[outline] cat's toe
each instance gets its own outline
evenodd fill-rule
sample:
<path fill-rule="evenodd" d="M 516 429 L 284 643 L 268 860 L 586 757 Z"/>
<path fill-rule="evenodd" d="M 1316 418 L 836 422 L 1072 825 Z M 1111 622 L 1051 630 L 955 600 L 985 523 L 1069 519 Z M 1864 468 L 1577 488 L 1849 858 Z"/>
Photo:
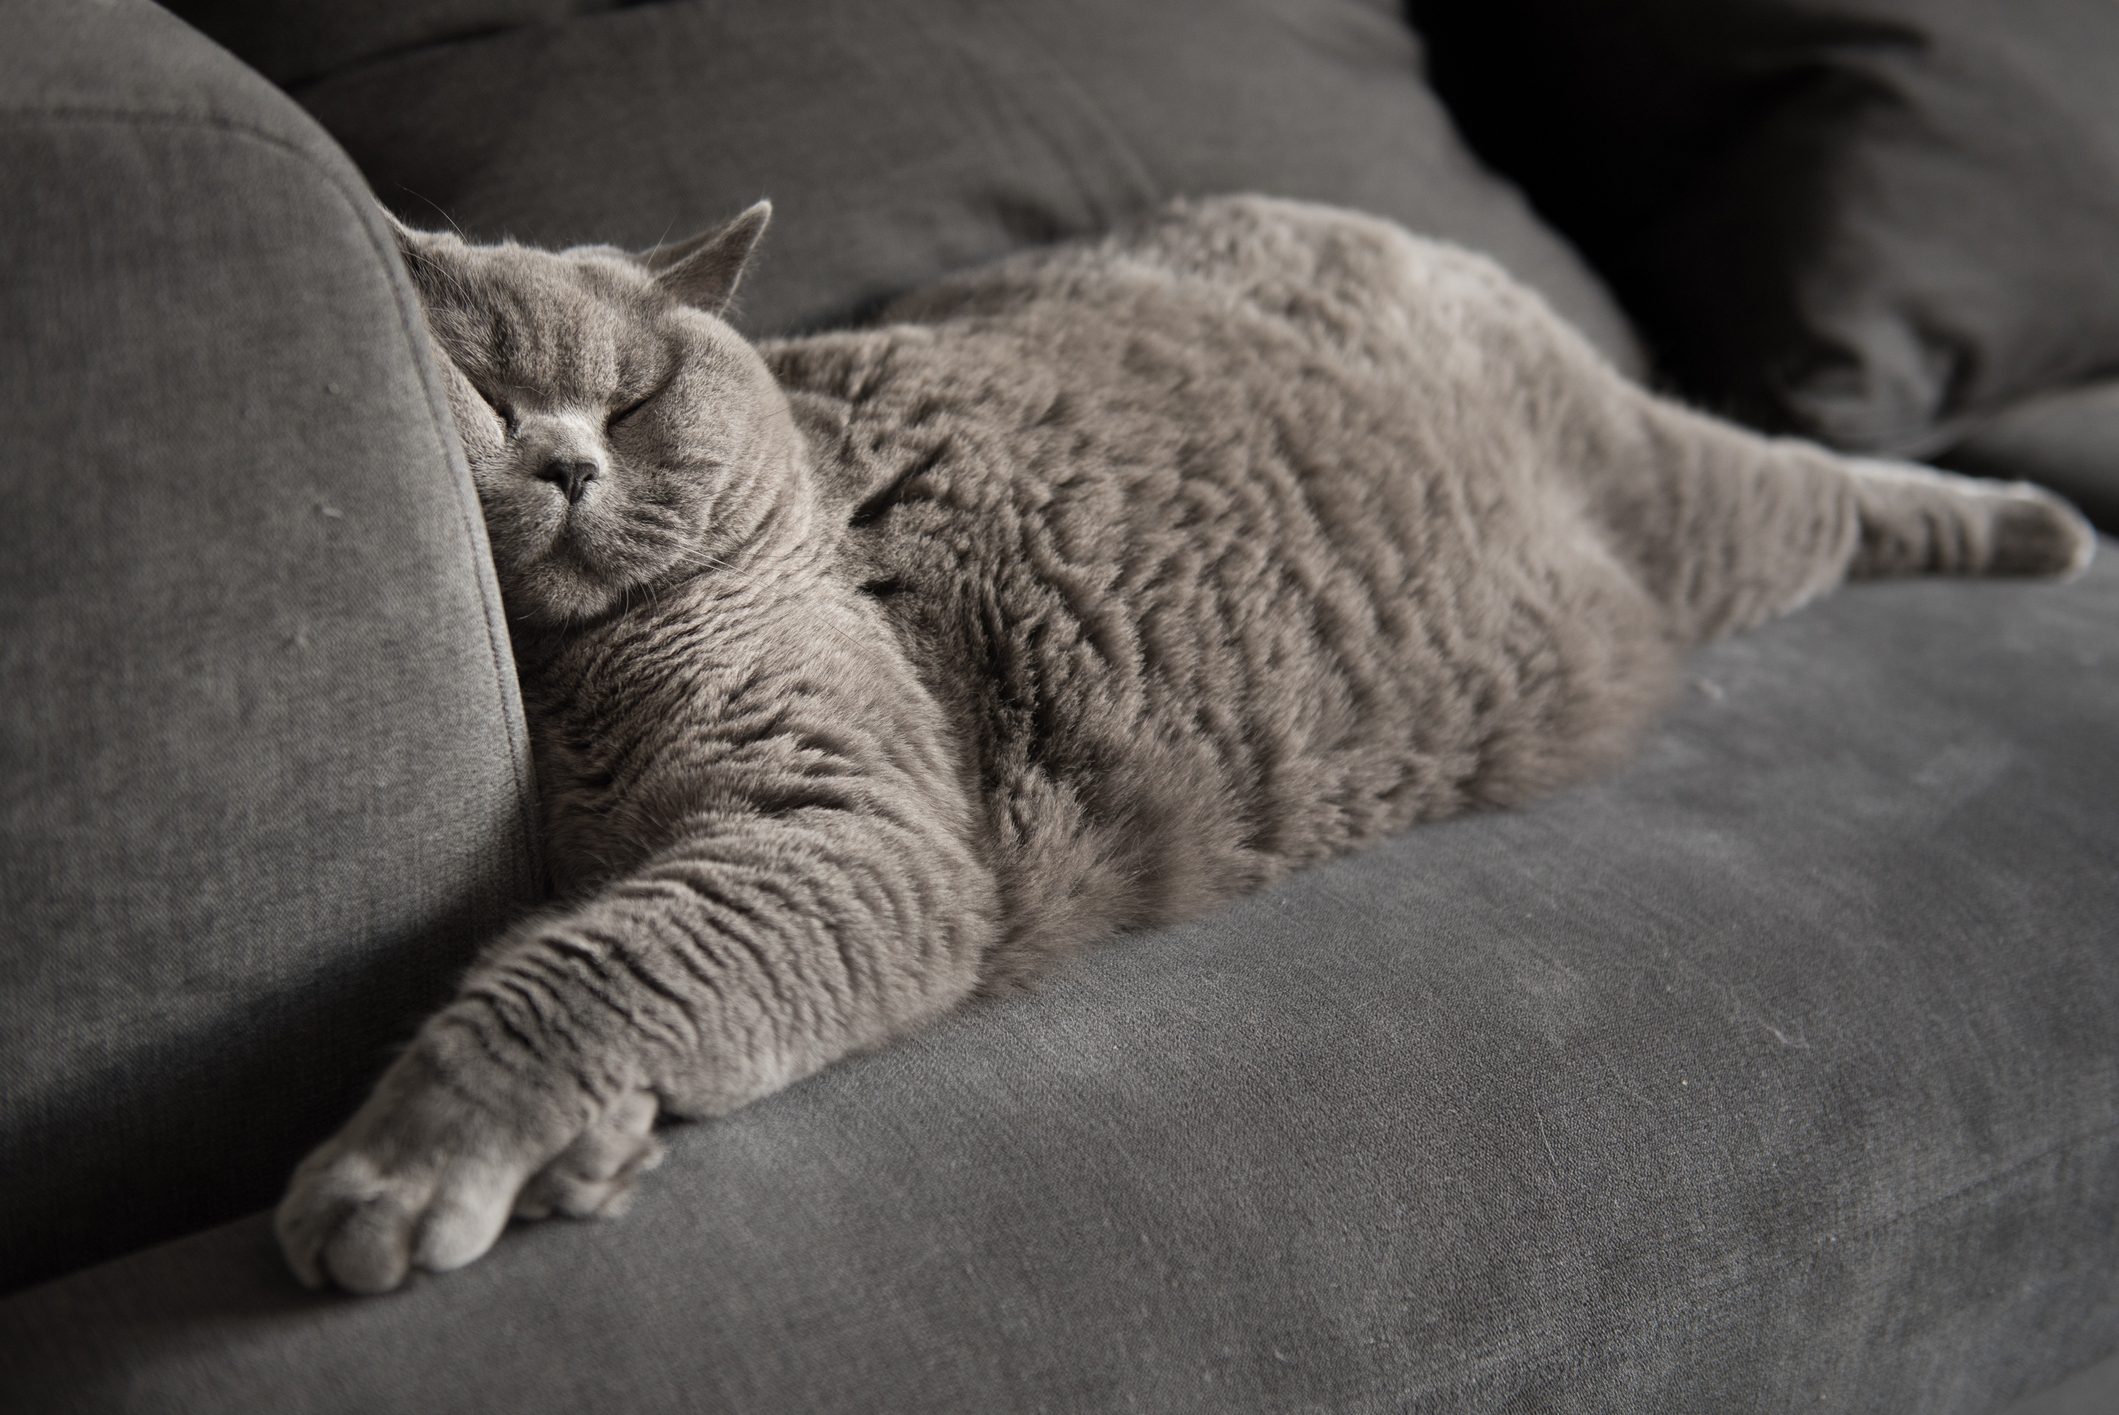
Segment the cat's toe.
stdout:
<path fill-rule="evenodd" d="M 534 1220 L 557 1213 L 569 1217 L 618 1217 L 629 1207 L 636 1179 L 662 1162 L 665 1148 L 651 1131 L 658 1107 L 649 1092 L 637 1091 L 620 1101 L 599 1123 L 584 1131 L 568 1148 L 528 1180 L 514 1204 L 515 1215 Z"/>
<path fill-rule="evenodd" d="M 410 1266 L 410 1233 L 419 1202 L 411 1184 L 384 1176 L 363 1156 L 326 1150 L 303 1166 L 275 1214 L 275 1230 L 290 1265 L 304 1285 L 314 1288 L 332 1284 L 361 1293 L 388 1291 L 402 1282 Z"/>
<path fill-rule="evenodd" d="M 1993 519 L 1992 573 L 2073 579 L 2087 568 L 2095 552 L 2096 536 L 2088 521 L 2065 500 L 2034 486 L 2019 483 L 2009 487 Z"/>
<path fill-rule="evenodd" d="M 409 1274 L 411 1263 L 411 1232 L 417 1216 L 412 1209 L 395 1195 L 384 1194 L 342 1208 L 326 1237 L 321 1250 L 321 1265 L 335 1284 L 357 1294 L 378 1294 L 396 1289 Z"/>
<path fill-rule="evenodd" d="M 314 1173 L 322 1156 L 318 1154 L 305 1163 L 273 1216 L 275 1235 L 290 1267 L 303 1285 L 313 1289 L 325 1286 L 324 1247 L 361 1200 L 324 1176 Z"/>
<path fill-rule="evenodd" d="M 275 1215 L 275 1230 L 291 1268 L 306 1286 L 332 1285 L 360 1294 L 385 1293 L 401 1285 L 414 1268 L 440 1273 L 464 1265 L 488 1251 L 506 1224 L 522 1167 L 437 1153 L 388 1162 L 358 1149 L 328 1146 L 300 1170 Z"/>

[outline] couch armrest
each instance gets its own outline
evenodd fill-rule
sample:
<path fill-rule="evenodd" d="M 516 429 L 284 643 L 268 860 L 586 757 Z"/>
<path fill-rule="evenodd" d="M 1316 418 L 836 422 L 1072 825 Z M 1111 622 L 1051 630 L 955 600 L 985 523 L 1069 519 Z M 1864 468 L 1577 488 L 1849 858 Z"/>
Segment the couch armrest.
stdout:
<path fill-rule="evenodd" d="M 300 1151 L 346 1112 L 385 1046 L 486 930 L 534 891 L 530 767 L 483 531 L 409 289 L 364 185 L 325 135 L 264 81 L 146 0 L 35 0 L 10 7 L 0 74 L 0 676 L 0 1034 L 0 1290 L 252 1209 L 271 1198 Z"/>

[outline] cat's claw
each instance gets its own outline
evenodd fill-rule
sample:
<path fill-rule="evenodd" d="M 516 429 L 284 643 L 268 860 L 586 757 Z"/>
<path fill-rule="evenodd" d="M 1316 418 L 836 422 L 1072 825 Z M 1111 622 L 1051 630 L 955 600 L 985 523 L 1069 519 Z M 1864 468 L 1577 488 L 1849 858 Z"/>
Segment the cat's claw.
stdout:
<path fill-rule="evenodd" d="M 651 1132 L 657 1104 L 645 1091 L 632 1091 L 585 1120 L 541 1095 L 519 1106 L 492 1100 L 447 1079 L 415 1050 L 396 1062 L 351 1123 L 302 1162 L 275 1216 L 275 1232 L 293 1272 L 309 1288 L 333 1285 L 355 1293 L 382 1293 L 398 1287 L 414 1269 L 441 1273 L 472 1262 L 494 1245 L 512 1213 L 614 1216 L 623 1210 L 634 1180 L 660 1160 L 662 1147 Z"/>

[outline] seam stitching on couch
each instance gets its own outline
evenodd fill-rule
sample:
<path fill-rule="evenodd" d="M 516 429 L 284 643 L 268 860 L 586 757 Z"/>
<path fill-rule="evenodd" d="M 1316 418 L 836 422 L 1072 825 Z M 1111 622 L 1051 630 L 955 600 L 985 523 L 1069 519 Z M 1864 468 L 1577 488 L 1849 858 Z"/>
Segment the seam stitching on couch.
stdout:
<path fill-rule="evenodd" d="M 430 427 L 455 477 L 460 529 L 471 546 L 479 542 L 464 498 L 471 479 L 450 430 L 445 430 L 430 357 L 412 324 L 402 284 L 376 231 L 374 215 L 364 209 L 360 197 L 372 194 L 350 192 L 341 174 L 293 139 L 220 116 L 62 104 L 49 107 L 0 107 L 0 123 L 39 118 L 201 129 L 248 139 L 289 156 L 324 180 L 352 211 L 379 264 L 427 403 Z M 474 571 L 495 682 L 509 743 L 509 762 L 535 890 L 544 889 L 542 845 L 536 814 L 535 789 L 523 774 L 528 745 L 518 734 L 516 714 L 509 706 L 510 675 L 494 627 L 500 612 L 479 561 L 490 556 L 474 556 Z"/>
<path fill-rule="evenodd" d="M 1495 1342 L 1448 1373 L 1421 1381 L 1405 1394 L 1421 1397 L 1446 1395 L 1498 1372 L 1549 1359 L 1589 1345 L 1592 1366 L 1611 1350 L 1637 1343 L 1654 1322 L 1631 1312 L 1625 1320 L 1564 1336 L 1532 1350 L 1509 1349 Z M 2044 1163 L 2119 1137 L 2119 1122 L 2066 1139 L 2004 1166 L 1935 1194 L 1910 1207 L 1831 1240 L 1830 1249 L 1840 1251 L 1875 1240 L 1900 1225 L 2004 1183 Z M 1748 1266 L 1742 1273 L 1727 1276 L 1715 1286 L 1689 1296 L 1686 1305 L 1694 1322 L 1724 1313 L 1742 1292 L 1759 1290 L 1758 1277 L 1784 1275 L 1812 1262 L 1828 1246 L 1814 1238 L 1801 1251 Z"/>

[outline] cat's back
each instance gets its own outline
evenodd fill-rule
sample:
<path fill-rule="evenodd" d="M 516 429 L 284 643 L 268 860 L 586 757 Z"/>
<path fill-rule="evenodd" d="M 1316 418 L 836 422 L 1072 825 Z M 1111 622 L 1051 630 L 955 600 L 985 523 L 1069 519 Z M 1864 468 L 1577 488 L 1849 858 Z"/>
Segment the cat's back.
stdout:
<path fill-rule="evenodd" d="M 1472 487 L 1494 517 L 1534 507 L 1540 408 L 1552 400 L 1539 384 L 1542 306 L 1483 257 L 1411 234 L 1378 218 L 1311 204 L 1249 196 L 1177 201 L 1147 219 L 1104 236 L 1033 251 L 952 277 L 886 306 L 874 327 L 762 346 L 782 385 L 834 405 L 841 435 L 827 458 L 871 464 L 856 480 L 882 478 L 887 496 L 935 490 L 942 461 L 956 464 L 952 497 L 974 501 L 978 514 L 1003 513 L 1024 497 L 1063 520 L 1078 510 L 1109 532 L 1115 518 L 1147 530 L 1167 519 L 1186 486 L 1268 463 L 1291 467 L 1305 489 L 1353 489 L 1389 501 L 1451 483 Z M 986 470 L 984 494 L 961 473 L 972 463 Z"/>
<path fill-rule="evenodd" d="M 1404 365 L 1416 351 L 1430 369 L 1485 350 L 1510 323 L 1542 324 L 1548 316 L 1535 297 L 1482 254 L 1413 234 L 1386 220 L 1346 209 L 1264 196 L 1240 195 L 1176 201 L 1101 236 L 1037 249 L 958 274 L 895 300 L 878 317 L 882 326 L 942 324 L 1093 343 L 1100 333 L 1136 334 L 1168 320 L 1182 327 L 1206 320 L 1238 340 L 1272 331 L 1295 334 L 1311 351 Z M 1211 362 L 1220 350 L 1200 351 Z"/>

